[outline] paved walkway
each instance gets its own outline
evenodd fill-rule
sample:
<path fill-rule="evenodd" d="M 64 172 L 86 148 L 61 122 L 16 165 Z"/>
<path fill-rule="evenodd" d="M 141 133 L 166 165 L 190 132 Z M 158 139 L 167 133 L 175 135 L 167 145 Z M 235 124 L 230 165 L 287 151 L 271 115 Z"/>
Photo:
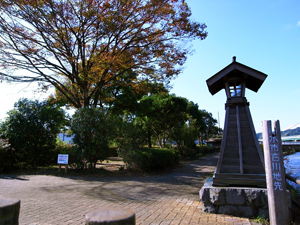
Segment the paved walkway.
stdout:
<path fill-rule="evenodd" d="M 229 216 L 225 215 L 207 214 L 202 212 L 202 204 L 199 199 L 199 191 L 205 180 L 205 176 L 213 171 L 217 162 L 217 155 L 211 155 L 199 160 L 184 164 L 184 166 L 166 174 L 160 175 L 140 177 L 99 177 L 95 178 L 77 177 L 62 177 L 35 175 L 25 176 L 0 176 L 0 198 L 12 198 L 21 200 L 20 225 L 27 224 L 46 225 L 85 224 L 85 214 L 94 210 L 101 206 L 119 206 L 130 209 L 136 213 L 136 224 L 147 225 L 187 224 L 236 225 L 241 225 L 252 224 L 248 219 Z"/>

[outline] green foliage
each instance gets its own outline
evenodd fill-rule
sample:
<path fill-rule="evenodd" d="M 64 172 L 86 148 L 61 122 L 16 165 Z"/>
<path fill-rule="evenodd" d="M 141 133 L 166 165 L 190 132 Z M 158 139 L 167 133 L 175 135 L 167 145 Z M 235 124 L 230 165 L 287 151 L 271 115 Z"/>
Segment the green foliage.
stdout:
<path fill-rule="evenodd" d="M 293 154 L 297 152 L 300 152 L 300 146 L 287 146 L 283 145 L 282 148 L 284 156 L 285 155 L 289 155 Z"/>
<path fill-rule="evenodd" d="M 197 120 L 193 120 L 190 116 L 190 118 L 187 123 L 186 122 L 183 126 L 175 127 L 172 129 L 170 135 L 171 139 L 175 141 L 177 145 L 177 150 L 178 148 L 181 157 L 184 158 L 195 158 L 196 156 L 196 146 L 195 141 L 197 138 L 199 133 L 198 130 L 195 125 L 196 121 Z"/>
<path fill-rule="evenodd" d="M 297 200 L 295 201 L 300 202 L 300 194 L 299 189 L 296 188 L 288 182 L 286 183 L 286 187 L 289 191 L 292 199 Z"/>
<path fill-rule="evenodd" d="M 254 219 L 254 222 L 264 225 L 269 225 L 270 224 L 268 219 L 264 218 L 265 217 L 258 216 L 258 217 Z"/>
<path fill-rule="evenodd" d="M 182 146 L 178 148 L 181 158 L 188 159 L 193 159 L 209 154 L 210 154 L 221 151 L 219 150 L 221 149 L 217 147 L 205 146 L 196 146 L 194 143 L 194 146 L 189 146 L 191 147 L 186 146 Z"/>
<path fill-rule="evenodd" d="M 204 40 L 207 35 L 205 24 L 197 22 L 191 19 L 191 11 L 187 3 L 181 0 L 152 0 L 145 1 L 125 0 L 91 0 L 85 1 L 79 0 L 65 1 L 67 0 L 31 1 L 11 0 L 7 1 L 0 1 L 0 57 L 1 79 L 15 80 L 19 82 L 40 82 L 45 89 L 50 85 L 55 87 L 60 98 L 77 108 L 100 105 L 104 102 L 110 102 L 114 99 L 107 92 L 116 91 L 120 88 L 128 85 L 137 86 L 146 80 L 155 81 L 162 81 L 166 84 L 180 73 L 191 49 L 189 42 L 194 39 Z M 29 72 L 25 75 L 11 72 L 20 68 Z M 131 70 L 135 73 L 129 75 Z"/>
<path fill-rule="evenodd" d="M 120 156 L 124 156 L 127 152 L 136 149 L 138 149 L 143 146 L 146 142 L 146 134 L 145 130 L 143 130 L 142 126 L 135 122 L 136 121 L 130 121 L 128 118 L 124 119 L 125 118 L 118 120 L 117 130 L 118 128 L 118 137 L 116 141 L 118 148 L 118 152 Z"/>
<path fill-rule="evenodd" d="M 118 148 L 115 146 L 109 146 L 108 158 L 109 157 L 118 157 Z"/>
<path fill-rule="evenodd" d="M 5 172 L 13 170 L 14 166 L 16 162 L 15 152 L 14 149 L 10 148 L 10 146 L 8 142 L 8 140 L 2 139 L 0 141 L 0 172 Z"/>
<path fill-rule="evenodd" d="M 51 161 L 51 150 L 55 149 L 56 138 L 61 128 L 65 122 L 65 115 L 64 111 L 54 104 L 45 101 L 43 102 L 33 101 L 26 99 L 21 99 L 15 104 L 14 109 L 8 112 L 8 117 L 1 125 L 2 137 L 9 139 L 10 147 L 15 150 L 15 157 L 18 163 L 24 163 L 34 168 L 35 168 L 39 165 L 44 165 Z"/>
<path fill-rule="evenodd" d="M 220 151 L 220 147 L 204 146 L 197 146 L 196 151 L 197 156 L 201 156 L 214 153 L 217 152 L 218 152 Z"/>
<path fill-rule="evenodd" d="M 191 150 L 189 153 L 191 153 L 195 147 L 195 141 L 197 140 L 201 143 L 205 139 L 219 135 L 221 130 L 216 125 L 217 121 L 213 118 L 211 113 L 209 113 L 204 110 L 200 110 L 198 105 L 184 98 L 169 94 L 167 90 L 162 89 L 158 84 L 152 87 L 145 83 L 145 89 L 136 93 L 133 88 L 122 89 L 121 94 L 116 99 L 112 107 L 113 112 L 123 118 L 123 122 L 128 124 L 123 124 L 119 130 L 126 130 L 123 126 L 128 127 L 128 132 L 119 133 L 119 142 L 123 142 L 120 147 L 122 148 L 130 143 L 135 144 L 129 140 L 139 140 L 146 139 L 149 149 L 154 144 L 164 147 L 176 142 L 178 148 L 182 155 L 186 156 L 185 152 Z M 135 149 L 138 148 L 138 145 L 131 148 Z M 139 132 L 141 128 L 143 132 Z M 128 136 L 125 138 L 122 136 Z M 139 131 L 137 132 L 136 127 Z"/>
<path fill-rule="evenodd" d="M 145 82 L 142 82 L 138 85 L 129 85 L 120 87 L 119 90 L 114 90 L 116 89 L 111 90 L 111 94 L 109 95 L 113 96 L 113 101 L 111 105 L 114 114 L 118 114 L 120 115 L 125 113 L 123 112 L 130 113 L 136 113 L 139 107 L 139 103 L 142 98 L 150 94 L 167 93 L 168 93 L 168 90 L 164 87 L 163 83 L 144 81 Z"/>
<path fill-rule="evenodd" d="M 205 139 L 207 139 L 218 136 L 220 134 L 221 130 L 221 129 L 216 126 L 217 124 L 217 120 L 213 118 L 211 113 L 210 113 L 205 110 L 201 110 L 202 116 L 203 119 L 206 127 L 205 128 L 202 132 L 202 134 L 201 136 Z"/>
<path fill-rule="evenodd" d="M 140 149 L 128 151 L 126 155 L 123 156 L 123 159 L 129 168 L 131 168 L 144 171 L 156 171 L 163 170 L 174 167 L 178 162 L 179 157 L 177 151 L 173 149 L 149 148 L 142 148 Z"/>
<path fill-rule="evenodd" d="M 91 107 L 91 108 L 86 107 L 77 110 L 74 115 L 71 122 L 71 130 L 75 136 L 73 140 L 77 146 L 78 150 L 81 154 L 81 160 L 87 160 L 87 163 L 90 163 L 91 167 L 95 168 L 97 160 L 103 160 L 107 157 L 108 153 L 108 139 L 110 127 L 109 118 L 108 114 L 106 113 L 104 109 Z"/>
<path fill-rule="evenodd" d="M 139 109 L 136 115 L 143 125 L 145 130 L 149 133 L 155 136 L 160 147 L 166 147 L 166 142 L 168 139 L 168 135 L 171 129 L 179 124 L 182 126 L 187 120 L 187 116 L 186 109 L 188 104 L 187 99 L 163 93 L 164 94 L 156 94 L 144 97 L 140 102 Z"/>
<path fill-rule="evenodd" d="M 195 147 L 191 147 L 185 146 L 178 147 L 178 150 L 180 154 L 180 157 L 184 159 L 195 159 L 197 157 L 196 144 Z"/>

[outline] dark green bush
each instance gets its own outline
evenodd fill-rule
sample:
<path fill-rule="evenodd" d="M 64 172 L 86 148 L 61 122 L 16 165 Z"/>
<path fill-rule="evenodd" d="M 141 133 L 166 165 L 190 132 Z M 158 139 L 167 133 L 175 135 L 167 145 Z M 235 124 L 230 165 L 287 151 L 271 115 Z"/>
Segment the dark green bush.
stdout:
<path fill-rule="evenodd" d="M 193 159 L 197 157 L 197 150 L 196 148 L 197 147 L 193 148 L 186 146 L 183 146 L 179 147 L 180 158 L 181 157 L 183 159 Z"/>
<path fill-rule="evenodd" d="M 131 168 L 140 170 L 145 171 L 154 171 L 165 170 L 165 169 L 174 167 L 178 162 L 179 158 L 178 155 L 179 155 L 177 151 L 173 149 L 142 148 L 144 149 L 132 150 L 128 152 L 127 152 L 125 156 L 123 156 L 123 159 L 127 166 Z"/>
<path fill-rule="evenodd" d="M 179 150 L 180 156 L 183 159 L 189 159 L 187 160 L 195 159 L 202 156 L 209 154 L 211 154 L 220 151 L 220 147 L 202 146 L 196 146 L 192 148 L 186 146 L 182 146 L 178 148 L 180 149 Z"/>
<path fill-rule="evenodd" d="M 14 149 L 10 148 L 8 143 L 6 140 L 2 139 L 0 141 L 0 172 L 5 172 L 12 171 L 15 167 L 16 163 L 17 163 Z"/>
<path fill-rule="evenodd" d="M 282 148 L 284 156 L 285 155 L 289 155 L 293 154 L 297 152 L 300 152 L 300 146 L 284 146 L 283 144 Z"/>
<path fill-rule="evenodd" d="M 46 101 L 42 102 L 25 99 L 21 99 L 14 104 L 14 109 L 8 112 L 8 117 L 1 124 L 0 129 L 2 138 L 7 139 L 9 142 L 11 148 L 15 150 L 15 156 L 19 165 L 31 166 L 33 168 L 37 168 L 37 166 L 43 166 L 48 164 L 51 159 L 52 154 L 51 153 L 55 147 L 56 138 L 60 130 L 65 123 L 65 114 L 63 110 L 59 108 L 59 106 Z"/>
<path fill-rule="evenodd" d="M 204 146 L 197 146 L 196 151 L 197 156 L 200 156 L 210 154 L 217 152 L 218 152 L 220 151 L 220 147 Z"/>
<path fill-rule="evenodd" d="M 108 157 L 118 157 L 118 149 L 119 148 L 115 147 L 110 146 L 108 152 Z"/>
<path fill-rule="evenodd" d="M 75 113 L 72 118 L 71 125 L 71 130 L 74 135 L 73 141 L 76 145 L 78 151 L 81 151 L 82 155 L 82 160 L 85 160 L 89 164 L 91 169 L 96 168 L 96 164 L 98 160 L 104 160 L 108 155 L 109 146 L 108 145 L 108 134 L 110 130 L 109 128 L 111 125 L 109 122 L 109 118 L 107 113 L 104 109 L 100 108 L 84 108 L 78 109 Z"/>

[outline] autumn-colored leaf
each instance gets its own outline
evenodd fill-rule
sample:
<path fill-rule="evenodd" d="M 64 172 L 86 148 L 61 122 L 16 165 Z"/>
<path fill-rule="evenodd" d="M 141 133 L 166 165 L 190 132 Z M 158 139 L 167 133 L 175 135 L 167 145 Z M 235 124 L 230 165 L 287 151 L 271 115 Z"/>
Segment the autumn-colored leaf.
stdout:
<path fill-rule="evenodd" d="M 181 43 L 197 38 L 203 40 L 207 35 L 204 24 L 190 20 L 191 12 L 186 2 L 181 0 L 91 0 L 54 0 L 1 0 L 0 5 L 0 67 L 7 71 L 3 76 L 13 81 L 38 81 L 53 85 L 57 91 L 56 95 L 77 108 L 93 105 L 99 105 L 106 101 L 114 101 L 109 92 L 116 92 L 122 87 L 128 85 L 139 86 L 145 79 L 167 83 L 179 74 L 189 51 L 189 46 L 182 47 Z M 19 74 L 9 74 L 12 68 L 30 71 L 29 75 Z"/>

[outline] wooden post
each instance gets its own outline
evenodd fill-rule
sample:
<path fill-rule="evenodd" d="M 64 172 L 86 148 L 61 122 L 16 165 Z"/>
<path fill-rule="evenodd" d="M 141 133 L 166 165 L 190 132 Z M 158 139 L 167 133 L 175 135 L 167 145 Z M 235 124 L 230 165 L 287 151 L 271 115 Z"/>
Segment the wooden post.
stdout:
<path fill-rule="evenodd" d="M 19 224 L 20 205 L 20 200 L 10 199 L 4 199 L 0 198 L 0 223 L 1 225 L 8 224 Z"/>
<path fill-rule="evenodd" d="M 60 175 L 61 167 L 63 165 L 65 166 L 65 174 L 67 174 L 68 166 L 68 164 L 60 164 L 59 165 L 59 173 Z"/>
<path fill-rule="evenodd" d="M 289 209 L 287 199 L 285 172 L 283 161 L 281 138 L 280 128 L 278 119 L 274 124 L 274 134 L 272 131 L 271 125 L 271 121 L 270 120 L 266 121 L 263 121 L 263 141 L 264 149 L 265 165 L 267 186 L 268 200 L 270 223 L 272 225 L 277 225 L 290 224 L 289 213 Z"/>

